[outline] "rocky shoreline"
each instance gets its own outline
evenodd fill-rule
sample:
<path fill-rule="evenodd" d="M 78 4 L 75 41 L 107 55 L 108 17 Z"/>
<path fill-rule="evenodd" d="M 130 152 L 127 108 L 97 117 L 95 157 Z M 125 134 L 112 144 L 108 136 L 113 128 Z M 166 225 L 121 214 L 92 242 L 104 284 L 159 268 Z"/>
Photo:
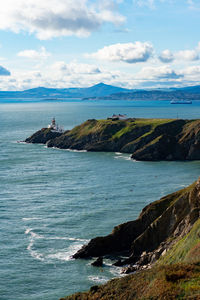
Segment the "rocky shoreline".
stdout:
<path fill-rule="evenodd" d="M 91 119 L 76 127 L 63 133 L 53 132 L 48 128 L 42 128 L 24 141 L 28 143 L 42 143 L 47 145 L 47 147 L 56 147 L 62 149 L 71 149 L 93 151 L 116 152 L 127 153 L 131 154 L 132 159 L 147 161 L 170 160 L 200 160 L 200 120 L 165 119 L 135 119 L 131 118 L 124 120 L 99 120 Z"/>
<path fill-rule="evenodd" d="M 104 237 L 98 237 L 93 239 L 86 245 L 81 248 L 78 252 L 73 255 L 74 259 L 104 256 L 117 253 L 118 255 L 125 252 L 129 254 L 127 259 L 115 263 L 115 265 L 120 266 L 128 265 L 127 271 L 134 271 L 149 266 L 156 261 L 159 257 L 164 255 L 172 245 L 189 232 L 194 224 L 200 216 L 200 178 L 197 182 L 186 188 L 164 197 L 146 206 L 142 211 L 138 218 L 138 219 L 116 226 L 110 234 Z"/>
<path fill-rule="evenodd" d="M 137 219 L 114 227 L 113 231 L 109 235 L 94 238 L 73 255 L 74 259 L 98 258 L 93 264 L 95 267 L 102 266 L 104 257 L 113 257 L 113 265 L 122 267 L 122 272 L 126 274 L 136 272 L 132 275 L 127 275 L 125 279 L 118 279 L 112 280 L 105 285 L 92 287 L 89 292 L 75 294 L 61 299 L 72 300 L 121 299 L 200 299 L 199 287 L 200 283 L 199 270 L 200 256 L 200 178 L 188 187 L 168 195 L 146 206 Z M 89 120 L 74 128 L 63 133 L 54 132 L 46 128 L 40 130 L 24 141 L 28 143 L 42 143 L 50 147 L 55 147 L 63 149 L 71 149 L 93 151 L 111 151 L 131 153 L 133 159 L 154 161 L 159 160 L 200 160 L 200 120 L 177 120 L 155 119 L 128 119 L 123 121 L 103 120 Z M 185 298 L 180 298 L 180 295 L 186 295 Z"/>
<path fill-rule="evenodd" d="M 123 267 L 122 272 L 126 274 L 133 273 L 122 278 L 112 280 L 101 286 L 94 286 L 87 292 L 78 293 L 61 299 L 62 300 L 93 300 L 98 299 L 107 300 L 116 299 L 120 300 L 135 299 L 200 299 L 200 264 L 200 178 L 188 187 L 166 196 L 146 206 L 142 211 L 138 219 L 116 226 L 109 235 L 92 239 L 89 243 L 81 248 L 73 257 L 76 259 L 84 258 L 99 257 L 94 264 L 94 266 L 102 266 L 103 260 L 107 255 L 118 256 L 126 251 L 130 256 L 124 260 L 118 260 L 114 265 Z"/>

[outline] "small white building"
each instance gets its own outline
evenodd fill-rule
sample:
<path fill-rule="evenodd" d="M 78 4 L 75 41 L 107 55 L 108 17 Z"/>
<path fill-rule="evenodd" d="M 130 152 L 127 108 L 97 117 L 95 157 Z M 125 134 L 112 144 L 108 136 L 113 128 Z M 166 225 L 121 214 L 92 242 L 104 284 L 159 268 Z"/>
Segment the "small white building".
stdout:
<path fill-rule="evenodd" d="M 63 126 L 59 126 L 58 123 L 57 125 L 54 117 L 51 122 L 52 123 L 48 125 L 48 128 L 51 129 L 52 132 L 56 132 L 63 133 L 64 131 L 64 130 Z"/>
<path fill-rule="evenodd" d="M 125 114 L 117 114 L 119 115 L 113 114 L 111 118 L 110 116 L 108 119 L 115 120 L 126 120 L 127 119 L 127 115 Z"/>

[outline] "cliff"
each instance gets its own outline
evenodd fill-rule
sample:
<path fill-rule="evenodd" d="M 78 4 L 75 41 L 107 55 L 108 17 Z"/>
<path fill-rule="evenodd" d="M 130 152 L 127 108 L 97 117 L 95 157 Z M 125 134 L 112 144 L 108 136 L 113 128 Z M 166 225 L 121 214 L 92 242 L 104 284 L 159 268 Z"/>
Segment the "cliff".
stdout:
<path fill-rule="evenodd" d="M 136 299 L 200 299 L 200 202 L 200 177 L 196 182 L 188 187 L 174 193 L 166 196 L 150 204 L 143 209 L 137 220 L 122 224 L 114 228 L 111 234 L 107 236 L 94 238 L 74 255 L 74 258 L 84 258 L 92 256 L 100 256 L 118 253 L 126 251 L 129 252 L 129 257 L 123 261 L 118 263 L 118 265 L 131 264 L 124 271 L 130 271 L 141 270 L 131 275 L 128 275 L 123 278 L 117 279 L 113 279 L 104 285 L 91 287 L 90 291 L 73 295 L 61 299 L 64 300 L 91 300 L 100 299 L 107 300 L 115 299 L 119 300 Z"/>
<path fill-rule="evenodd" d="M 104 151 L 128 153 L 132 154 L 133 159 L 146 161 L 169 160 L 200 160 L 200 120 L 163 119 L 135 119 L 131 118 L 126 120 L 119 120 L 115 121 L 111 120 L 99 120 L 91 119 L 76 127 L 71 130 L 66 131 L 62 134 L 54 134 L 47 129 L 44 128 L 25 140 L 25 142 L 32 143 L 47 143 L 47 147 L 55 147 L 63 149 L 71 149 L 93 151 Z"/>

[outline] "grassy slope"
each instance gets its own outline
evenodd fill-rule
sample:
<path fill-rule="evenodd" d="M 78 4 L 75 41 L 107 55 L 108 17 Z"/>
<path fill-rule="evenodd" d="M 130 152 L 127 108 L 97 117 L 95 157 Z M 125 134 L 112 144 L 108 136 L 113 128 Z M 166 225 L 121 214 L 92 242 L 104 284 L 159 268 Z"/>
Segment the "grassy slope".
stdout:
<path fill-rule="evenodd" d="M 150 270 L 141 271 L 118 279 L 114 279 L 101 286 L 93 286 L 88 292 L 78 293 L 61 299 L 70 300 L 112 300 L 131 300 L 158 299 L 162 300 L 177 299 L 200 299 L 200 219 L 198 219 L 193 226 L 191 231 L 181 239 L 162 257 L 158 261 Z M 169 198 L 174 201 L 183 194 L 189 191 L 191 191 L 195 184 L 195 183 L 188 187 L 175 193 L 170 195 L 173 199 Z M 159 203 L 161 200 L 155 202 Z"/>
<path fill-rule="evenodd" d="M 162 300 L 177 299 L 200 299 L 200 220 L 198 220 L 189 234 L 177 243 L 169 252 L 166 256 L 162 257 L 152 269 L 138 272 L 132 275 L 129 275 L 119 279 L 114 279 L 101 286 L 93 286 L 89 292 L 79 293 L 61 299 L 70 300 L 112 300 L 131 300 L 135 299 L 139 300 L 150 299 L 148 300 L 158 299 Z"/>
<path fill-rule="evenodd" d="M 126 120 L 119 121 L 105 120 L 89 120 L 78 126 L 77 126 L 71 130 L 68 134 L 76 136 L 78 138 L 92 134 L 100 132 L 105 132 L 103 131 L 108 129 L 108 130 L 110 134 L 110 138 L 114 139 L 119 138 L 126 133 L 127 133 L 133 130 L 134 128 L 149 125 L 151 126 L 151 132 L 159 125 L 167 123 L 173 121 L 172 119 L 128 119 Z M 110 130 L 113 126 L 114 131 Z"/>

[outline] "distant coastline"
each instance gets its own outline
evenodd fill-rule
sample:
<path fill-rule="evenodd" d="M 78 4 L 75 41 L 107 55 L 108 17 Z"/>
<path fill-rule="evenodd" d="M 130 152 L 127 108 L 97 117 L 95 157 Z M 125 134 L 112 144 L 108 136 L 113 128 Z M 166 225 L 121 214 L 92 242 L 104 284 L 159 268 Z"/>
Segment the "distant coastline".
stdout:
<path fill-rule="evenodd" d="M 105 83 L 100 83 L 93 86 L 84 88 L 51 88 L 39 87 L 32 89 L 21 91 L 0 91 L 0 99 L 40 99 L 46 101 L 52 101 L 66 99 L 97 100 L 146 100 L 177 101 L 181 100 L 190 101 L 200 100 L 200 86 L 195 86 L 179 88 L 157 89 L 146 89 L 148 90 L 140 89 L 127 89 L 119 87 L 103 84 Z"/>

